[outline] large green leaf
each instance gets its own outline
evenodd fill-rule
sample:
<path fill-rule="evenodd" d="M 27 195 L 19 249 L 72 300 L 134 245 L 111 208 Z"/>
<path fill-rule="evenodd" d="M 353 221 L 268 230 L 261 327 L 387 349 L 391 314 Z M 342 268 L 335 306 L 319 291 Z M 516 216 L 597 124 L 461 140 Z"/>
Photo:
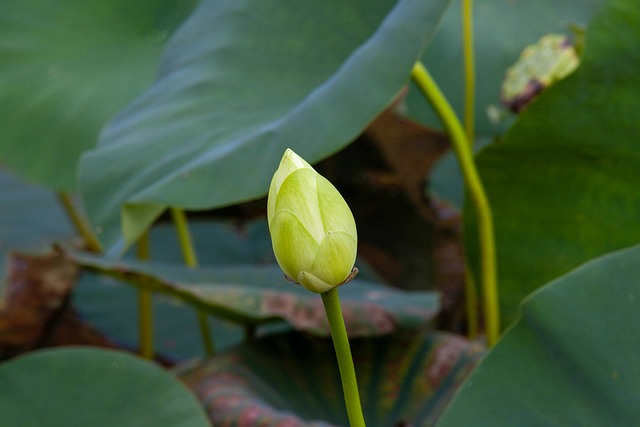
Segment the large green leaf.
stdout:
<path fill-rule="evenodd" d="M 106 2 L 98 0 L 3 0 L 0 16 L 0 162 L 32 181 L 59 190 L 72 190 L 75 186 L 76 163 L 81 153 L 96 144 L 99 131 L 113 114 L 151 83 L 156 69 L 161 46 L 170 32 L 191 7 L 192 0 L 159 0 L 136 2 L 117 0 Z"/>
<path fill-rule="evenodd" d="M 640 242 L 640 194 L 636 186 L 640 179 L 640 99 L 637 92 L 640 87 L 640 50 L 636 47 L 640 36 L 640 3 L 634 0 L 613 0 L 594 18 L 587 34 L 585 54 L 581 65 L 575 73 L 547 90 L 522 113 L 503 141 L 482 151 L 478 157 L 478 167 L 485 183 L 495 219 L 501 303 L 505 325 L 514 320 L 518 306 L 522 299 L 536 288 L 593 257 Z M 465 210 L 467 237 L 474 237 L 477 232 L 470 205 Z M 477 261 L 477 244 L 472 241 L 467 247 Z"/>
<path fill-rule="evenodd" d="M 296 425 L 301 427 L 344 426 L 348 424 L 334 349 L 331 340 L 293 333 L 272 336 L 251 342 L 190 368 L 185 368 L 180 376 L 197 394 L 206 405 L 212 420 L 216 425 L 240 425 L 242 420 L 260 420 L 260 426 Z M 430 426 L 434 423 L 457 388 L 483 353 L 483 347 L 457 336 L 446 334 L 404 333 L 381 338 L 352 340 L 351 345 L 365 418 L 369 427 L 387 427 L 397 425 L 402 421 L 417 426 Z"/>
<path fill-rule="evenodd" d="M 412 65 L 426 45 L 449 0 L 389 0 L 373 3 L 363 0 L 301 3 L 291 0 L 256 0 L 244 2 L 205 0 L 167 45 L 157 82 L 113 120 L 102 135 L 99 147 L 82 158 L 79 171 L 81 189 L 91 220 L 101 231 L 100 238 L 108 248 L 120 239 L 121 207 L 126 244 L 131 243 L 167 205 L 201 209 L 232 204 L 266 194 L 271 177 L 285 149 L 290 147 L 312 163 L 344 147 L 392 102 L 406 81 Z"/>
<path fill-rule="evenodd" d="M 487 106 L 500 106 L 500 88 L 507 68 L 515 62 L 524 48 L 546 34 L 555 32 L 570 34 L 572 25 L 585 27 L 605 0 L 544 0 L 528 1 L 494 0 L 474 2 L 474 30 L 476 77 L 476 102 L 475 113 L 477 125 L 477 133 L 486 135 L 494 133 L 504 127 L 504 123 L 490 123 L 487 112 Z M 461 118 L 463 111 L 464 87 L 461 17 L 461 6 L 463 1 L 454 1 L 443 17 L 442 24 L 422 59 Z M 410 115 L 437 128 L 441 128 L 440 121 L 430 108 L 419 91 L 412 87 L 407 99 Z"/>
<path fill-rule="evenodd" d="M 169 427 L 205 427 L 210 425 L 202 408 L 194 396 L 175 378 L 151 363 L 122 352 L 82 348 L 68 348 L 35 352 L 0 365 L 0 411 L 3 425 L 26 427 L 57 426 L 74 427 L 111 427 L 115 426 L 150 427 L 164 426 Z"/>
<path fill-rule="evenodd" d="M 640 402 L 640 366 L 637 362 L 640 349 L 638 330 L 640 319 L 638 303 L 640 299 L 640 245 L 591 261 L 544 287 L 527 299 L 523 305 L 521 318 L 488 355 L 463 386 L 458 396 L 448 409 L 438 427 L 479 426 L 499 427 L 504 426 L 628 426 L 637 425 Z"/>

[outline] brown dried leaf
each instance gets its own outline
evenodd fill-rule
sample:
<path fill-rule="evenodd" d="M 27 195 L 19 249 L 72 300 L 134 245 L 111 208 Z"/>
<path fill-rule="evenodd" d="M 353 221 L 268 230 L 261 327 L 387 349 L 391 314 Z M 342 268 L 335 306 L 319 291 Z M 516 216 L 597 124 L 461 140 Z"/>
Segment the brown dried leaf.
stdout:
<path fill-rule="evenodd" d="M 115 347 L 110 341 L 79 320 L 68 303 L 78 272 L 77 266 L 65 258 L 58 250 L 46 255 L 39 256 L 17 253 L 9 253 L 9 271 L 0 305 L 0 359 L 8 358 L 29 350 L 45 346 L 84 344 L 90 344 L 108 347 Z"/>

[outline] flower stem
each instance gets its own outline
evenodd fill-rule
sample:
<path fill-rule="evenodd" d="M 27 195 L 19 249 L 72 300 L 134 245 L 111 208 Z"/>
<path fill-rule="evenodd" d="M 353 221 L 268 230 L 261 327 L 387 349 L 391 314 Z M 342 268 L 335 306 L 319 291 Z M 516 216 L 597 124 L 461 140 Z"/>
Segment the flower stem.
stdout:
<path fill-rule="evenodd" d="M 422 63 L 418 62 L 414 65 L 411 75 L 417 85 L 428 100 L 445 127 L 449 135 L 460 166 L 467 190 L 476 209 L 478 220 L 481 261 L 481 280 L 487 339 L 488 346 L 492 346 L 498 341 L 500 330 L 500 318 L 498 300 L 496 270 L 495 241 L 491 209 L 483 186 L 474 163 L 472 151 L 463 128 L 453 110 Z"/>
<path fill-rule="evenodd" d="M 82 236 L 86 244 L 87 249 L 92 252 L 98 253 L 102 252 L 101 246 L 85 219 L 78 211 L 71 197 L 68 193 L 61 192 L 57 194 L 59 200 L 77 232 Z"/>
<path fill-rule="evenodd" d="M 462 18 L 463 38 L 463 46 L 465 79 L 464 116 L 464 125 L 467 138 L 470 145 L 474 144 L 474 130 L 475 122 L 474 118 L 475 98 L 475 63 L 474 52 L 473 29 L 473 0 L 463 0 Z"/>
<path fill-rule="evenodd" d="M 188 267 L 193 268 L 198 267 L 198 262 L 192 238 L 189 231 L 187 218 L 185 213 L 182 209 L 173 207 L 170 211 L 177 232 L 180 245 L 185 263 Z M 211 356 L 215 354 L 215 347 L 212 339 L 208 321 L 208 317 L 204 311 L 196 309 L 197 319 L 204 348 L 207 356 Z"/>
<path fill-rule="evenodd" d="M 334 345 L 343 386 L 344 395 L 349 422 L 351 427 L 364 427 L 365 423 L 361 405 L 354 366 L 345 325 L 342 313 L 337 286 L 321 294 L 322 299 L 330 328 Z"/>
<path fill-rule="evenodd" d="M 140 355 L 144 358 L 150 360 L 154 359 L 153 324 L 153 303 L 151 290 L 145 287 L 141 287 L 138 291 L 138 305 L 139 327 Z M 150 257 L 149 232 L 145 231 L 138 241 L 136 251 L 137 259 L 147 261 Z"/>

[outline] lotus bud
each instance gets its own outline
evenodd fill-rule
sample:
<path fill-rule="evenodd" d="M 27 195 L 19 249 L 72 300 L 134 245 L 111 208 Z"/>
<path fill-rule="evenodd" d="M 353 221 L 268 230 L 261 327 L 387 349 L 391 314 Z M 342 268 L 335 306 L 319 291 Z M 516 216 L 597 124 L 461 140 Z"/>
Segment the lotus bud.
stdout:
<path fill-rule="evenodd" d="M 341 195 L 329 181 L 315 171 L 307 162 L 291 150 L 287 149 L 271 182 L 268 196 L 267 215 L 274 253 L 277 261 L 283 271 L 289 278 L 313 292 L 322 293 L 349 280 L 357 270 L 354 266 L 357 249 L 357 235 L 355 221 L 347 204 Z"/>

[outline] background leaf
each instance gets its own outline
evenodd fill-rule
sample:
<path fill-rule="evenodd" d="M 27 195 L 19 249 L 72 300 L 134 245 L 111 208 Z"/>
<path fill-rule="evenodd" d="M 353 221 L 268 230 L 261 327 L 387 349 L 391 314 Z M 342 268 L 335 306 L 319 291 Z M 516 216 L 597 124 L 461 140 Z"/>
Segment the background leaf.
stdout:
<path fill-rule="evenodd" d="M 121 249 L 127 245 L 120 238 L 121 205 L 127 243 L 131 243 L 168 204 L 194 210 L 233 204 L 266 194 L 271 177 L 285 149 L 291 147 L 308 161 L 314 162 L 335 152 L 349 143 L 392 102 L 406 81 L 412 65 L 427 43 L 448 1 L 407 0 L 370 3 L 364 0 L 348 2 L 334 1 L 301 5 L 293 1 L 208 1 L 203 2 L 167 45 L 156 83 L 118 115 L 103 133 L 99 147 L 84 157 L 80 167 L 81 190 L 92 222 L 102 230 L 100 238 L 106 246 Z"/>
<path fill-rule="evenodd" d="M 137 340 L 137 298 L 135 288 L 126 283 L 126 279 L 135 280 L 138 284 L 150 282 L 163 293 L 154 297 L 155 337 L 159 353 L 180 358 L 202 356 L 202 345 L 194 309 L 183 301 L 173 298 L 173 293 L 204 306 L 205 311 L 221 317 L 209 316 L 213 338 L 218 350 L 223 350 L 242 341 L 245 334 L 245 325 L 260 325 L 256 333 L 260 335 L 277 331 L 290 330 L 292 326 L 326 336 L 328 330 L 320 298 L 301 287 L 286 282 L 273 254 L 266 219 L 241 223 L 195 219 L 189 223 L 201 265 L 197 269 L 184 267 L 174 227 L 166 223 L 157 224 L 150 232 L 152 262 L 140 262 L 128 258 L 118 260 L 76 252 L 72 254 L 79 263 L 93 270 L 84 272 L 74 292 L 74 304 L 88 322 L 118 341 L 134 346 Z M 353 285 L 341 289 L 342 298 L 346 300 L 346 314 L 352 335 L 372 335 L 388 333 L 395 329 L 419 327 L 431 321 L 439 311 L 440 297 L 436 292 L 403 292 L 380 284 L 364 261 L 359 259 L 356 263 L 362 271 Z"/>
<path fill-rule="evenodd" d="M 596 256 L 640 242 L 640 197 L 636 184 L 640 179 L 640 148 L 637 141 L 640 130 L 640 103 L 637 93 L 640 83 L 640 51 L 635 46 L 640 37 L 640 5 L 632 0 L 612 0 L 594 20 L 587 33 L 585 54 L 581 65 L 574 74 L 547 90 L 529 105 L 502 141 L 483 150 L 477 160 L 494 212 L 497 244 L 500 293 L 504 326 L 515 320 L 518 305 L 524 297 L 543 284 Z M 477 235 L 472 209 L 467 206 L 465 210 L 467 238 Z M 477 260 L 477 245 L 472 238 L 467 246 L 473 260 Z"/>
<path fill-rule="evenodd" d="M 438 427 L 479 426 L 531 426 L 539 427 L 565 425 L 595 426 L 636 424 L 640 402 L 640 366 L 637 362 L 637 355 L 640 351 L 640 340 L 637 333 L 640 272 L 640 246 L 635 246 L 591 261 L 546 286 L 527 299 L 522 307 L 522 316 L 481 363 L 466 382 L 440 422 Z"/>
<path fill-rule="evenodd" d="M 215 424 L 238 423 L 242 420 L 259 420 L 263 426 L 292 425 L 304 427 L 348 424 L 332 340 L 311 337 L 295 333 L 272 336 L 245 344 L 193 367 L 185 367 L 180 376 L 207 405 L 208 413 Z M 421 426 L 432 425 L 457 388 L 483 353 L 483 347 L 457 336 L 445 334 L 401 333 L 382 338 L 353 340 L 351 344 L 365 417 L 368 426 L 393 426 L 402 421 Z"/>
<path fill-rule="evenodd" d="M 71 259 L 82 266 L 126 281 L 138 287 L 146 287 L 197 307 L 215 316 L 245 325 L 260 325 L 283 319 L 298 329 L 322 335 L 330 335 L 320 297 L 302 287 L 286 282 L 279 267 L 275 264 L 263 266 L 247 265 L 191 269 L 187 267 L 160 263 L 112 260 L 87 254 L 73 253 Z M 348 286 L 344 286 L 340 291 L 347 330 L 351 336 L 372 336 L 386 334 L 402 328 L 417 328 L 432 320 L 437 312 L 439 299 L 436 292 L 409 292 L 395 289 L 376 283 L 356 279 Z"/>
<path fill-rule="evenodd" d="M 6 254 L 9 250 L 15 250 L 35 252 L 49 251 L 52 241 L 67 242 L 74 237 L 74 231 L 61 206 L 52 192 L 37 186 L 27 184 L 8 171 L 0 169 L 0 252 L 3 257 L 0 263 L 0 291 L 3 289 L 7 259 Z"/>
<path fill-rule="evenodd" d="M 476 77 L 476 132 L 480 135 L 494 135 L 503 131 L 508 122 L 492 123 L 488 120 L 487 107 L 491 105 L 500 107 L 500 88 L 507 68 L 515 62 L 524 48 L 546 34 L 555 32 L 570 35 L 572 26 L 585 27 L 605 0 L 549 0 L 527 1 L 495 0 L 491 1 L 474 2 L 474 30 Z M 463 116 L 464 79 L 463 74 L 463 56 L 461 36 L 461 1 L 454 1 L 443 17 L 442 24 L 422 59 L 447 98 L 457 112 L 459 117 Z M 407 100 L 409 114 L 420 121 L 438 129 L 442 127 L 440 122 L 417 89 L 412 85 Z"/>
<path fill-rule="evenodd" d="M 98 273 L 84 272 L 79 280 L 73 295 L 73 302 L 83 320 L 123 347 L 135 351 L 139 345 L 138 312 L 138 297 L 136 289 L 118 280 Z M 203 357 L 205 354 L 196 313 L 193 308 L 175 299 L 156 294 L 153 298 L 154 334 L 154 344 L 157 354 L 172 361 Z M 232 322 L 208 316 L 208 321 L 216 351 L 224 350 L 241 343 L 245 336 L 245 328 Z"/>
<path fill-rule="evenodd" d="M 99 131 L 113 114 L 151 83 L 163 41 L 193 6 L 193 0 L 156 0 L 143 2 L 84 0 L 3 0 L 0 18 L 0 162 L 29 180 L 57 190 L 72 191 L 75 187 L 76 163 L 81 153 L 96 144 Z"/>
<path fill-rule="evenodd" d="M 48 347 L 75 345 L 90 345 L 108 348 L 116 348 L 116 344 L 81 320 L 69 302 L 76 282 L 79 268 L 65 257 L 61 251 L 52 251 L 45 255 L 31 255 L 13 252 L 8 254 L 8 272 L 0 302 L 0 360 L 9 359 L 25 352 Z"/>
<path fill-rule="evenodd" d="M 35 352 L 0 365 L 0 410 L 4 424 L 25 427 L 39 427 L 44 425 L 73 427 L 130 426 L 205 427 L 210 425 L 198 401 L 179 381 L 155 365 L 125 353 L 115 351 L 84 348 L 68 348 Z"/>

